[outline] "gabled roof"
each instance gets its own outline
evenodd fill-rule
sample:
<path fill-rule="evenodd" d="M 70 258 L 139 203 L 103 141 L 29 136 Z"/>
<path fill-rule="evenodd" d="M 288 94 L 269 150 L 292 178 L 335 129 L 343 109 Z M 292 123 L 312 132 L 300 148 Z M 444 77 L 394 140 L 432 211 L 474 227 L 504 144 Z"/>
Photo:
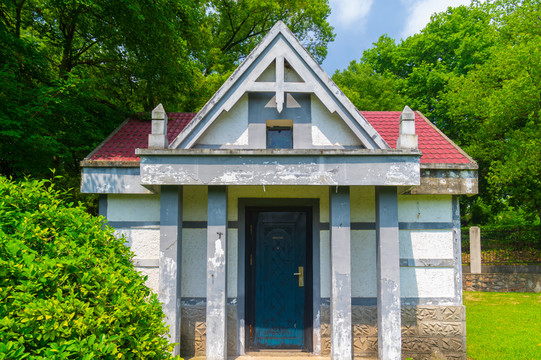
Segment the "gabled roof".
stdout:
<path fill-rule="evenodd" d="M 415 129 L 418 136 L 418 148 L 422 152 L 422 156 L 420 160 L 421 164 L 467 164 L 476 162 L 445 135 L 423 115 L 419 112 L 415 112 Z M 394 150 L 399 136 L 399 123 L 400 111 L 386 111 L 382 112 L 376 111 L 362 111 L 363 115 Z"/>
<path fill-rule="evenodd" d="M 128 162 L 139 161 L 139 157 L 135 155 L 135 148 L 148 148 L 148 136 L 151 132 L 151 121 L 136 117 L 132 117 L 125 121 L 107 138 L 91 153 L 87 156 L 86 160 L 95 161 L 120 162 Z M 194 117 L 196 113 L 168 113 L 167 137 L 170 143 L 188 124 Z"/>
<path fill-rule="evenodd" d="M 177 137 L 168 147 L 172 149 L 190 149 L 203 134 L 224 111 L 229 111 L 246 92 L 272 92 L 276 94 L 277 108 L 280 113 L 285 93 L 311 93 L 318 97 L 330 113 L 336 113 L 359 139 L 366 149 L 388 149 L 389 145 L 385 141 L 362 115 L 357 111 L 355 107 L 303 46 L 283 22 L 278 21 L 262 40 L 207 103 L 197 114 L 192 121 Z M 284 65 L 286 61 L 303 81 L 284 81 Z M 261 75 L 275 63 L 276 77 L 275 81 L 259 81 Z"/>
<path fill-rule="evenodd" d="M 107 139 L 93 152 L 84 160 L 88 163 L 113 162 L 138 162 L 139 158 L 135 154 L 135 148 L 148 148 L 148 136 L 151 131 L 151 121 L 132 118 L 127 120 Z M 418 136 L 419 151 L 422 150 L 421 164 L 463 165 L 470 164 L 475 165 L 474 161 L 421 114 L 416 111 L 415 118 L 416 132 Z M 388 111 L 378 112 L 360 112 L 363 116 L 393 149 L 396 148 L 396 141 L 399 135 L 399 119 L 401 112 L 397 111 Z M 167 136 L 170 144 L 197 114 L 189 113 L 168 113 L 168 129 Z"/>

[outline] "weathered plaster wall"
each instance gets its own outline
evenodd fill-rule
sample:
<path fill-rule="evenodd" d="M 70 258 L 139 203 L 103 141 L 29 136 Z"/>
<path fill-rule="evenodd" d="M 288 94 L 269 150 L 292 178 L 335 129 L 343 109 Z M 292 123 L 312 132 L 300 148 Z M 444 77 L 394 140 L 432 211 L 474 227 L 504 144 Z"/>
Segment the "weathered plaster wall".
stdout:
<path fill-rule="evenodd" d="M 406 298 L 452 298 L 456 292 L 454 280 L 453 255 L 453 234 L 451 229 L 429 229 L 445 226 L 452 221 L 451 196 L 426 195 L 418 196 L 399 196 L 399 221 L 410 228 L 400 230 L 400 259 L 428 260 L 428 264 L 410 264 L 401 268 L 401 297 Z M 136 255 L 135 259 L 138 270 L 149 276 L 148 285 L 157 291 L 158 287 L 159 231 L 159 195 L 108 195 L 107 216 L 118 232 L 124 234 Z M 376 296 L 376 268 L 375 211 L 375 195 L 373 187 L 351 187 L 351 220 L 353 224 L 351 236 L 352 297 L 373 300 Z M 204 186 L 185 186 L 183 201 L 182 260 L 182 298 L 206 298 L 206 232 L 208 187 Z M 299 187 L 285 186 L 230 186 L 228 193 L 228 221 L 232 224 L 238 223 L 238 198 L 318 198 L 320 203 L 320 276 L 321 298 L 330 298 L 330 268 L 328 223 L 329 219 L 329 188 L 324 186 Z M 238 229 L 232 226 L 228 231 L 228 298 L 237 297 Z M 434 266 L 435 260 L 442 260 L 441 264 Z"/>
<path fill-rule="evenodd" d="M 182 297 L 206 297 L 206 242 L 207 233 L 206 229 L 183 229 L 182 234 L 183 238 L 182 247 L 182 274 L 181 291 Z"/>
<path fill-rule="evenodd" d="M 399 222 L 452 222 L 452 195 L 418 195 L 414 196 L 408 195 L 399 195 L 398 199 L 399 203 Z"/>
<path fill-rule="evenodd" d="M 158 292 L 159 276 L 158 266 L 159 260 L 159 247 L 160 235 L 159 226 L 160 210 L 159 195 L 107 195 L 106 215 L 110 225 L 114 227 L 118 233 L 126 236 L 127 244 L 135 254 L 134 261 L 137 270 L 148 277 L 147 281 L 147 285 L 157 293 Z"/>
<path fill-rule="evenodd" d="M 258 77 L 257 82 L 276 82 L 276 65 L 274 61 L 262 72 L 262 74 Z M 303 80 L 291 67 L 286 65 L 284 68 L 284 82 L 303 82 Z"/>
<path fill-rule="evenodd" d="M 375 223 L 376 219 L 375 208 L 375 187 L 351 187 L 350 195 L 351 199 L 351 222 L 353 223 L 357 222 L 366 223 Z M 375 232 L 374 237 L 375 239 Z"/>
<path fill-rule="evenodd" d="M 409 267 L 407 268 L 401 267 L 401 298 L 451 298 L 455 296 L 454 273 L 453 268 Z M 439 302 L 435 299 L 433 302 L 436 304 Z"/>
<path fill-rule="evenodd" d="M 357 298 L 374 298 L 377 296 L 376 257 L 376 233 L 372 230 L 364 230 L 362 231 L 352 231 L 351 257 L 352 275 L 352 297 Z"/>
<path fill-rule="evenodd" d="M 455 283 L 456 268 L 454 259 L 455 253 L 455 245 L 453 235 L 453 210 L 452 195 L 401 195 L 399 199 L 399 223 L 403 224 L 400 228 L 400 258 L 403 263 L 401 269 L 401 298 L 418 299 L 426 304 L 435 304 L 458 303 L 459 299 L 457 287 Z"/>
<path fill-rule="evenodd" d="M 248 96 L 244 95 L 232 108 L 229 112 L 223 112 L 211 126 L 206 131 L 198 141 L 196 145 L 204 147 L 211 145 L 215 147 L 244 146 L 248 146 Z"/>
<path fill-rule="evenodd" d="M 232 108 L 229 112 L 222 113 L 218 118 L 205 132 L 197 142 L 196 147 L 244 147 L 249 145 L 248 125 L 249 123 L 248 96 L 244 95 Z M 311 95 L 310 107 L 312 119 L 311 118 L 312 146 L 319 147 L 354 147 L 363 148 L 360 141 L 337 114 L 331 114 L 315 95 Z M 270 74 L 264 73 L 265 77 L 270 79 Z"/>
<path fill-rule="evenodd" d="M 363 147 L 359 140 L 347 126 L 341 118 L 336 114 L 331 114 L 315 95 L 311 95 L 312 130 L 312 141 L 314 147 L 323 146 L 354 147 Z"/>
<path fill-rule="evenodd" d="M 407 259 L 453 259 L 453 235 L 452 230 L 401 230 L 399 234 L 400 238 L 400 258 Z"/>
<path fill-rule="evenodd" d="M 184 186 L 183 191 L 183 221 L 207 221 L 207 212 L 208 186 Z"/>
<path fill-rule="evenodd" d="M 107 218 L 109 222 L 128 221 L 134 222 L 147 221 L 160 221 L 160 210 L 159 195 L 128 195 L 120 194 L 118 195 L 108 195 L 107 208 Z"/>
<path fill-rule="evenodd" d="M 462 311 L 457 296 L 455 280 L 452 202 L 452 196 L 427 195 L 419 196 L 404 195 L 398 197 L 399 203 L 401 278 L 401 295 L 403 303 L 403 318 L 409 316 L 413 319 L 403 325 L 403 345 L 409 354 L 427 358 L 434 348 L 456 359 L 463 358 L 465 342 Z M 184 186 L 183 198 L 182 263 L 182 347 L 185 354 L 203 354 L 205 349 L 206 323 L 204 318 L 206 299 L 206 232 L 208 188 L 204 186 Z M 375 191 L 373 187 L 351 187 L 351 252 L 353 312 L 353 344 L 356 356 L 373 354 L 377 332 L 375 317 L 376 287 Z M 230 349 L 236 349 L 237 324 L 236 319 L 238 248 L 238 199 L 243 198 L 283 198 L 286 206 L 288 198 L 318 198 L 320 205 L 320 283 L 324 310 L 330 296 L 329 217 L 329 187 L 323 186 L 230 186 L 228 190 L 228 285 L 229 310 L 228 341 Z M 159 232 L 159 195 L 109 195 L 107 203 L 107 217 L 118 232 L 126 235 L 128 243 L 136 254 L 135 262 L 138 270 L 149 277 L 148 283 L 156 292 L 158 288 Z M 322 323 L 322 350 L 327 349 L 327 324 Z M 445 322 L 448 311 L 454 320 Z M 441 321 L 450 326 L 446 328 L 438 325 Z"/>
<path fill-rule="evenodd" d="M 328 187 L 324 186 L 306 186 L 302 187 L 288 186 L 240 186 L 236 187 L 232 186 L 228 188 L 228 221 L 238 221 L 238 198 L 315 198 L 320 200 L 320 222 L 328 223 L 329 219 L 328 215 L 329 199 Z M 286 201 L 283 205 L 287 205 Z"/>

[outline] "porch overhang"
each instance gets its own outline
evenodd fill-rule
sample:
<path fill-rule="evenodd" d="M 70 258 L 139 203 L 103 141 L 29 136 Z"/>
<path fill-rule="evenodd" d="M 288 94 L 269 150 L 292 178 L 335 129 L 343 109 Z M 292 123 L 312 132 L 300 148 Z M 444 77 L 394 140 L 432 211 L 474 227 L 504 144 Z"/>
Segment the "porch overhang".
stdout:
<path fill-rule="evenodd" d="M 136 153 L 140 158 L 140 178 L 142 186 L 173 185 L 316 185 L 339 186 L 415 186 L 420 184 L 420 150 L 369 150 L 363 149 L 319 150 L 270 150 L 178 149 L 137 149 Z"/>

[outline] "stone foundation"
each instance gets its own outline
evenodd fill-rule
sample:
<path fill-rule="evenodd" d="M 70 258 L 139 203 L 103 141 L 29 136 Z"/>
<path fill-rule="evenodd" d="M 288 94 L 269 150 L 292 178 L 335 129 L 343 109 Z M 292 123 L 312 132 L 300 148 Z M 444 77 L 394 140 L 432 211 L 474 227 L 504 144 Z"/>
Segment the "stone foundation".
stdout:
<path fill-rule="evenodd" d="M 463 274 L 463 291 L 470 291 L 493 292 L 528 292 L 541 293 L 541 274 L 517 273 L 498 273 L 476 274 L 471 274 Z"/>
<path fill-rule="evenodd" d="M 416 360 L 443 359 L 443 358 L 451 360 L 466 360 L 466 337 L 465 306 L 402 306 L 402 358 L 405 359 L 410 357 Z M 359 359 L 377 359 L 378 346 L 377 335 L 377 306 L 352 306 L 352 325 L 354 358 Z M 321 327 L 322 345 L 322 355 L 330 355 L 330 319 L 329 306 L 322 306 L 322 323 Z"/>
<path fill-rule="evenodd" d="M 446 359 L 451 360 L 466 360 L 466 337 L 465 306 L 402 306 L 402 359 L 411 358 L 418 360 Z M 206 308 L 204 302 L 187 304 L 183 302 L 181 310 L 181 356 L 187 357 L 200 356 L 205 356 L 206 336 Z M 377 359 L 378 346 L 377 333 L 377 306 L 352 306 L 352 338 L 354 355 L 355 359 Z M 228 309 L 228 322 L 227 331 L 229 355 L 237 355 L 237 319 L 236 306 L 229 304 Z M 322 305 L 321 310 L 321 341 L 322 355 L 330 355 L 330 309 L 329 305 Z"/>
<path fill-rule="evenodd" d="M 201 304 L 189 304 L 183 303 L 181 309 L 181 338 L 180 355 L 184 357 L 202 356 L 206 356 L 206 306 Z M 237 314 L 235 305 L 227 305 L 228 312 L 227 327 L 227 345 L 228 355 L 237 355 Z"/>

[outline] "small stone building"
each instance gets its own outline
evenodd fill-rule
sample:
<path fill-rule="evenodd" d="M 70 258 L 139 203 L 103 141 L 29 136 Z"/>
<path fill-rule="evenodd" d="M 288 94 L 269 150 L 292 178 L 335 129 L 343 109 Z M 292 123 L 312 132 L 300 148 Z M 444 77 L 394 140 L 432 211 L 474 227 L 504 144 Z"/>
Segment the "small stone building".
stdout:
<path fill-rule="evenodd" d="M 402 112 L 359 112 L 283 23 L 279 21 L 198 114 L 166 113 L 160 104 L 152 113 L 152 121 L 129 118 L 82 162 L 82 192 L 100 194 L 100 213 L 125 237 L 135 254 L 135 266 L 148 277 L 148 285 L 159 294 L 170 328 L 171 341 L 181 344 L 174 350 L 184 355 L 206 355 L 208 359 L 224 359 L 229 355 L 259 353 L 275 350 L 327 355 L 333 359 L 376 358 L 387 360 L 405 358 L 426 359 L 438 352 L 450 359 L 466 359 L 465 309 L 462 304 L 459 196 L 477 193 L 477 164 L 421 114 L 406 107 Z"/>

